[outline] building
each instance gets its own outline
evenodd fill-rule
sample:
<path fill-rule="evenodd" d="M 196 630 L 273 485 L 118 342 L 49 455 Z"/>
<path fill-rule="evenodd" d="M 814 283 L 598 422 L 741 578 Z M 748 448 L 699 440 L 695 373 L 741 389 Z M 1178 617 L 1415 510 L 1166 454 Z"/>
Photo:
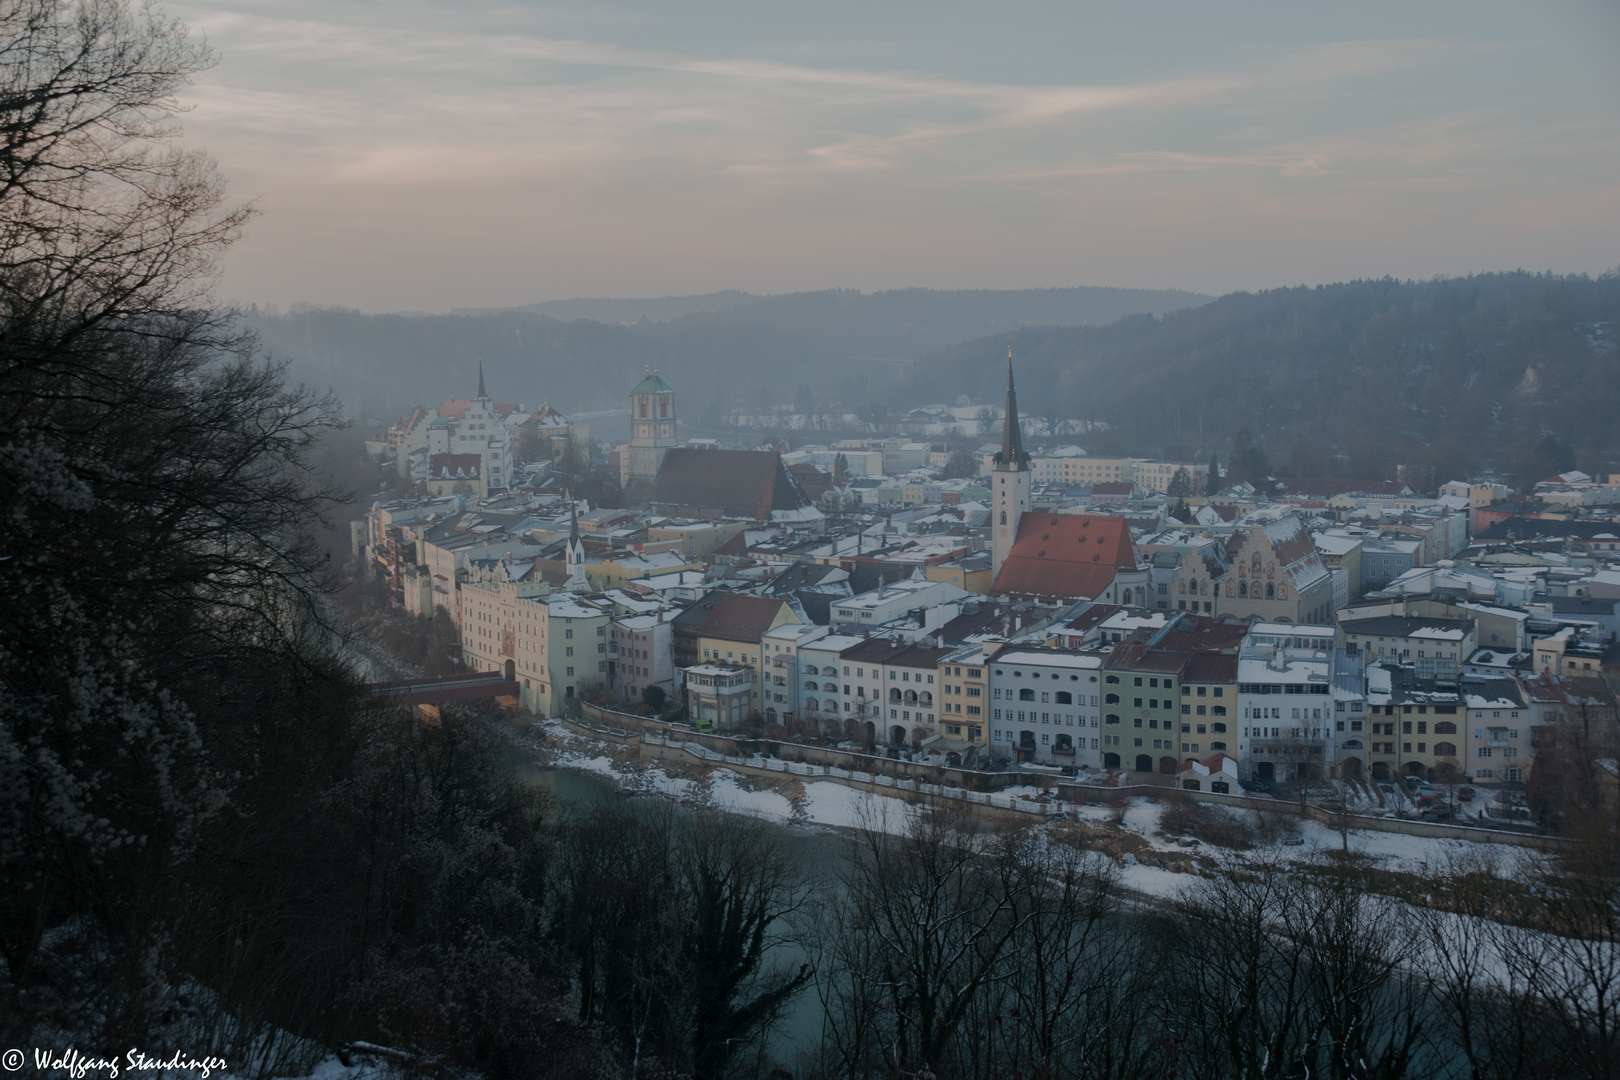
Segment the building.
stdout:
<path fill-rule="evenodd" d="M 995 575 L 992 594 L 1055 598 L 1072 601 L 1092 600 L 1123 605 L 1151 606 L 1151 568 L 1134 543 L 1128 523 L 1123 518 L 1082 514 L 1057 514 L 1042 511 L 1022 515 L 1018 523 L 1016 539 Z"/>
<path fill-rule="evenodd" d="M 963 762 L 971 765 L 988 739 L 989 725 L 989 683 L 983 645 L 973 645 L 960 648 L 942 657 L 940 665 L 941 705 L 941 725 L 948 739 L 968 742 L 970 749 Z"/>
<path fill-rule="evenodd" d="M 427 496 L 464 495 L 479 500 L 485 499 L 488 492 L 483 473 L 483 457 L 476 453 L 439 453 L 429 456 L 426 476 L 422 483 Z"/>
<path fill-rule="evenodd" d="M 1239 714 L 1236 753 L 1243 775 L 1261 780 L 1315 778 L 1334 775 L 1351 778 L 1361 775 L 1367 764 L 1367 697 L 1360 659 L 1335 649 L 1333 627 L 1255 623 L 1239 657 L 1237 703 Z"/>
<path fill-rule="evenodd" d="M 1466 729 L 1456 733 L 1467 738 L 1465 757 L 1459 764 L 1474 782 L 1487 785 L 1522 782 L 1533 763 L 1535 739 L 1528 697 L 1516 678 L 1463 677 L 1459 687 L 1466 716 Z M 1436 735 L 1450 734 L 1436 730 Z"/>
<path fill-rule="evenodd" d="M 1361 598 L 1363 590 L 1362 573 L 1363 538 L 1335 530 L 1312 534 L 1312 541 L 1322 561 L 1331 570 L 1344 570 L 1347 601 L 1352 602 Z"/>
<path fill-rule="evenodd" d="M 715 662 L 707 662 L 684 669 L 684 679 L 689 717 L 700 728 L 708 725 L 721 730 L 735 730 L 741 727 L 754 712 L 755 684 L 755 672 L 745 665 Z"/>
<path fill-rule="evenodd" d="M 1183 470 L 1187 473 L 1190 488 L 1185 494 L 1189 496 L 1202 496 L 1205 491 L 1209 463 L 1139 460 L 1132 463 L 1129 478 L 1137 490 L 1145 494 L 1160 494 L 1168 492 L 1177 474 Z"/>
<path fill-rule="evenodd" d="M 1368 539 L 1363 543 L 1362 562 L 1362 578 L 1364 591 L 1369 592 L 1380 589 L 1395 579 L 1420 565 L 1423 542 L 1419 540 L 1410 540 L 1382 537 Z"/>
<path fill-rule="evenodd" d="M 782 463 L 780 455 L 772 451 L 742 450 L 701 450 L 679 447 L 661 449 L 662 463 L 652 487 L 651 502 L 658 512 L 692 518 L 723 518 L 766 521 L 786 515 L 790 518 L 820 518 Z"/>
<path fill-rule="evenodd" d="M 494 403 L 486 394 L 483 372 L 480 364 L 477 399 L 469 401 L 448 400 L 439 408 L 437 417 L 427 424 L 426 459 L 429 463 L 435 455 L 477 455 L 481 462 L 481 473 L 487 491 L 506 490 L 511 478 L 512 460 L 510 452 L 510 437 L 504 419 L 517 406 Z"/>
<path fill-rule="evenodd" d="M 1001 447 L 991 460 L 992 578 L 999 578 L 1018 537 L 1021 518 L 1030 507 L 1030 497 L 1033 477 L 1030 466 L 1030 457 L 1023 447 L 1018 417 L 1012 367 L 1012 348 L 1009 344 L 1006 407 Z"/>
<path fill-rule="evenodd" d="M 494 671 L 520 683 L 520 703 L 541 716 L 560 716 L 584 694 L 610 686 L 608 646 L 611 619 L 608 610 L 572 593 L 554 593 L 537 597 L 522 597 L 516 584 L 461 582 L 460 593 L 462 663 L 471 671 Z"/>
<path fill-rule="evenodd" d="M 622 483 L 627 488 L 636 487 L 643 490 L 651 490 L 670 451 L 678 446 L 674 392 L 655 372 L 651 372 L 631 391 L 632 435 L 622 467 Z"/>
<path fill-rule="evenodd" d="M 803 642 L 798 647 L 800 716 L 804 721 L 819 720 L 825 734 L 852 738 L 871 746 L 879 741 L 878 723 L 881 719 L 881 695 L 873 699 L 867 696 L 864 666 L 860 676 L 851 678 L 855 666 L 842 661 L 842 653 L 861 644 L 868 638 L 854 635 L 830 634 Z"/>
<path fill-rule="evenodd" d="M 1102 759 L 1099 699 L 1104 657 L 1100 654 L 1057 649 L 1008 646 L 988 657 L 985 668 L 989 674 L 991 754 L 999 758 L 1048 764 L 1097 766 Z"/>
<path fill-rule="evenodd" d="M 784 600 L 731 593 L 717 593 L 697 625 L 689 630 L 700 664 L 710 662 L 742 665 L 751 671 L 750 716 L 764 717 L 764 681 L 761 642 L 766 632 L 785 623 L 801 622 Z M 677 645 L 682 634 L 683 613 L 675 619 Z M 677 658 L 676 666 L 687 667 Z"/>
<path fill-rule="evenodd" d="M 1181 705 L 1181 754 L 1187 764 L 1200 760 L 1211 752 L 1236 753 L 1239 747 L 1240 714 L 1238 674 L 1239 654 L 1230 652 L 1198 652 L 1190 655 L 1182 670 L 1180 683 Z"/>
<path fill-rule="evenodd" d="M 780 624 L 761 635 L 761 652 L 764 664 L 763 715 L 767 724 L 791 724 L 801 718 L 801 701 L 808 696 L 820 697 L 823 693 L 818 673 L 813 683 L 802 675 L 798 652 L 801 646 L 828 636 L 829 627 L 795 622 Z M 842 724 L 830 731 L 821 729 L 819 714 L 813 721 L 818 734 L 842 735 Z"/>
<path fill-rule="evenodd" d="M 883 734 L 890 745 L 918 748 L 939 734 L 938 671 L 942 658 L 955 650 L 922 643 L 907 643 L 891 637 L 873 637 L 845 650 L 840 656 L 840 664 L 854 669 L 853 684 L 862 690 L 869 717 L 875 710 L 874 731 Z"/>
<path fill-rule="evenodd" d="M 1478 647 L 1477 630 L 1474 621 L 1425 616 L 1391 616 L 1342 621 L 1337 629 L 1347 655 L 1363 655 L 1368 663 L 1380 660 L 1412 666 L 1418 677 L 1456 676 L 1462 664 Z"/>
<path fill-rule="evenodd" d="M 908 578 L 871 591 L 839 599 L 830 606 L 833 623 L 853 623 L 863 627 L 877 627 L 922 609 L 935 609 L 958 603 L 974 595 L 948 582 Z M 956 607 L 947 607 L 942 611 L 924 613 L 939 616 L 955 616 Z"/>
<path fill-rule="evenodd" d="M 624 701 L 639 701 L 648 687 L 656 687 L 665 693 L 667 701 L 673 702 L 676 696 L 678 674 L 673 664 L 673 611 L 623 616 L 613 620 L 610 644 L 610 663 L 615 685 Z"/>
<path fill-rule="evenodd" d="M 1185 559 L 1177 571 L 1172 594 L 1177 609 L 1273 621 L 1316 624 L 1330 621 L 1334 613 L 1332 579 L 1300 517 L 1287 513 L 1272 520 L 1251 525 L 1246 535 L 1237 533 L 1228 544 L 1230 563 L 1225 569 L 1207 559 Z"/>

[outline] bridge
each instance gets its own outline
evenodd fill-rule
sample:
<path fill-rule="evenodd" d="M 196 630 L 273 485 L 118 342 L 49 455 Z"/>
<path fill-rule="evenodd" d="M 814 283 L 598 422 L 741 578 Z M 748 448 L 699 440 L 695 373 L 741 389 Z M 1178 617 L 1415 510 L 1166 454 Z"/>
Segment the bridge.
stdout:
<path fill-rule="evenodd" d="M 388 704 L 411 706 L 451 701 L 482 700 L 500 697 L 518 697 L 520 684 L 514 679 L 508 679 L 498 672 L 481 672 L 462 675 L 421 678 L 368 684 L 365 689 L 366 697 L 373 700 L 385 699 Z"/>

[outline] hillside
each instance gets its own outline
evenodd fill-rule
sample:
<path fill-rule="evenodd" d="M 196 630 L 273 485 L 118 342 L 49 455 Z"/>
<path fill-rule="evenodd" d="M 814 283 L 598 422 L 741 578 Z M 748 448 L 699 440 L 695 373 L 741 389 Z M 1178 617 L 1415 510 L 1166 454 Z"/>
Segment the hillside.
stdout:
<path fill-rule="evenodd" d="M 887 384 L 904 372 L 904 364 L 870 365 L 870 358 L 905 361 L 963 341 L 1026 325 L 1101 325 L 1132 313 L 1162 314 L 1206 301 L 1208 297 L 1176 290 L 1076 289 L 940 291 L 913 289 L 867 294 L 845 289 L 755 298 L 733 293 L 654 300 L 576 300 L 516 309 L 436 315 L 369 315 L 342 309 L 302 309 L 282 316 L 255 312 L 248 319 L 272 352 L 290 362 L 297 377 L 332 390 L 358 412 L 394 413 L 413 403 L 467 393 L 482 360 L 491 392 L 509 400 L 548 401 L 570 410 L 616 407 L 647 365 L 657 366 L 682 390 L 694 419 L 706 407 L 716 414 L 728 402 L 791 401 L 799 384 L 807 384 L 819 400 L 868 397 L 872 383 Z"/>
<path fill-rule="evenodd" d="M 1247 426 L 1273 460 L 1295 474 L 1334 471 L 1370 478 L 1390 476 L 1395 463 L 1426 463 L 1444 477 L 1472 466 L 1494 465 L 1510 472 L 1541 467 L 1534 455 L 1546 432 L 1574 446 L 1583 467 L 1600 472 L 1620 454 L 1620 275 L 1564 276 L 1510 273 L 1411 283 L 1384 280 L 1234 294 L 1160 319 L 1135 315 L 1105 327 L 1021 330 L 941 350 L 915 366 L 905 397 L 925 401 L 956 393 L 987 399 L 1004 383 L 998 359 L 1011 342 L 1017 355 L 1020 400 L 1031 414 L 1094 418 L 1118 425 L 1113 446 L 1151 452 L 1217 447 L 1226 454 L 1237 431 Z"/>

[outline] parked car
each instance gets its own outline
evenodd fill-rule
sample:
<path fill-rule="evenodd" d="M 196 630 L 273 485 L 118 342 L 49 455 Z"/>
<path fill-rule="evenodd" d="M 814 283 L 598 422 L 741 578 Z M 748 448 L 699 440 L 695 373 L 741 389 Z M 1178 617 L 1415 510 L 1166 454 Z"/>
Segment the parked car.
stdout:
<path fill-rule="evenodd" d="M 1452 812 L 1448 809 L 1437 807 L 1431 807 L 1421 811 L 1420 816 L 1423 820 L 1436 822 L 1449 821 L 1453 820 L 1454 816 Z"/>
<path fill-rule="evenodd" d="M 1271 792 L 1271 784 L 1265 780 L 1253 779 L 1254 780 L 1241 781 L 1240 786 L 1246 790 L 1256 792 Z"/>
<path fill-rule="evenodd" d="M 1294 836 L 1286 838 L 1281 842 L 1286 846 L 1302 846 L 1305 842 L 1303 837 Z"/>

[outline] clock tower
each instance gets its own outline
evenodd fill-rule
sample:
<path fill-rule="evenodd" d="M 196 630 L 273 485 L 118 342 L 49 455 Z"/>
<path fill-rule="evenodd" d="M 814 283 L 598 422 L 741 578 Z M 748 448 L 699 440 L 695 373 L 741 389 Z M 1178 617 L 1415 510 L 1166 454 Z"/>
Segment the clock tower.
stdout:
<path fill-rule="evenodd" d="M 631 439 L 629 447 L 628 481 L 630 485 L 642 484 L 650 489 L 669 450 L 677 445 L 674 391 L 654 372 L 650 372 L 631 392 Z"/>

